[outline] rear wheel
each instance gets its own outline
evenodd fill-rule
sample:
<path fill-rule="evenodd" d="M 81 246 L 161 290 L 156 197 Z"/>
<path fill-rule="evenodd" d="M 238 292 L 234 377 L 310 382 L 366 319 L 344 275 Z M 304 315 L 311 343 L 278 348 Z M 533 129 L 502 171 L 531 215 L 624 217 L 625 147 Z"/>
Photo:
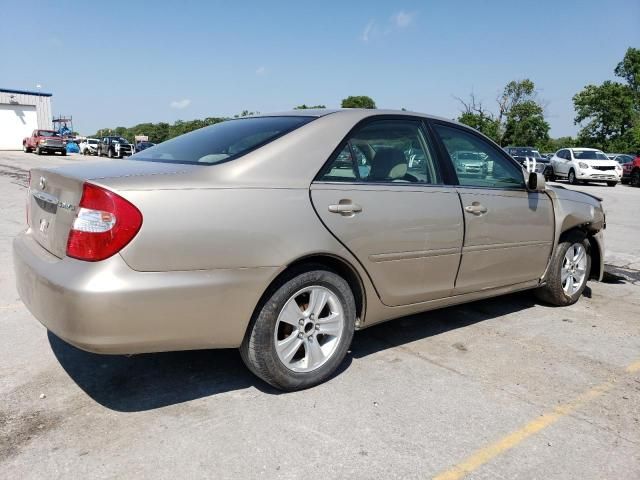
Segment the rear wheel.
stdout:
<path fill-rule="evenodd" d="M 573 304 L 578 300 L 586 286 L 591 267 L 591 257 L 589 251 L 589 243 L 585 240 L 584 235 L 576 233 L 565 238 L 556 248 L 549 267 L 549 272 L 546 285 L 536 290 L 537 297 L 547 303 L 558 306 L 565 306 Z"/>
<path fill-rule="evenodd" d="M 571 169 L 568 174 L 568 182 L 573 185 L 577 185 L 578 183 L 578 181 L 576 177 L 575 172 L 573 169 Z"/>
<path fill-rule="evenodd" d="M 31 149 L 25 144 L 23 144 L 23 152 L 26 153 L 30 153 L 31 151 Z"/>
<path fill-rule="evenodd" d="M 318 384 L 328 379 L 344 359 L 352 339 L 355 326 L 355 303 L 353 294 L 347 282 L 336 273 L 318 268 L 291 274 L 270 292 L 254 316 L 240 348 L 241 355 L 245 363 L 253 373 L 276 388 L 289 391 L 304 389 Z"/>

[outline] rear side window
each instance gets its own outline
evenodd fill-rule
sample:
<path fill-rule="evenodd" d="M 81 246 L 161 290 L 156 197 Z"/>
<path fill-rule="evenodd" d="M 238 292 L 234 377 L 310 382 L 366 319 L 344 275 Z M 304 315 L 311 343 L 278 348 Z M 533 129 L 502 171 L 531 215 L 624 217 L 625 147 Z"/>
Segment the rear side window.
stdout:
<path fill-rule="evenodd" d="M 426 138 L 422 130 L 420 122 L 412 120 L 377 120 L 369 123 L 357 130 L 348 139 L 343 148 L 329 164 L 319 179 L 323 181 L 337 181 L 379 183 L 409 183 L 438 184 L 442 183 L 438 170 Z"/>
<path fill-rule="evenodd" d="M 291 116 L 281 116 L 279 117 L 260 117 L 229 120 L 185 134 L 144 150 L 130 157 L 130 160 L 151 161 L 171 163 L 211 165 L 237 158 L 278 138 L 311 121 L 315 117 Z"/>
<path fill-rule="evenodd" d="M 442 141 L 454 166 L 460 186 L 499 188 L 524 188 L 524 178 L 522 169 L 511 161 L 498 149 L 478 136 L 457 128 L 436 124 L 434 128 Z"/>

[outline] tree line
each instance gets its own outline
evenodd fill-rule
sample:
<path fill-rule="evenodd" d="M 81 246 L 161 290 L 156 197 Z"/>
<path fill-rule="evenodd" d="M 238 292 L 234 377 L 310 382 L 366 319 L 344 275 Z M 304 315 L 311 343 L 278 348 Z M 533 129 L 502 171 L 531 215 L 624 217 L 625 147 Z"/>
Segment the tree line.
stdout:
<path fill-rule="evenodd" d="M 545 118 L 545 106 L 533 81 L 528 79 L 510 81 L 496 98 L 494 108 L 488 108 L 473 92 L 466 98 L 456 97 L 461 107 L 457 120 L 482 132 L 500 145 L 534 146 L 541 151 L 555 151 L 563 147 L 580 146 L 598 148 L 608 152 L 637 153 L 640 149 L 640 49 L 629 48 L 621 62 L 615 68 L 613 73 L 623 81 L 606 81 L 600 85 L 587 85 L 572 98 L 576 114 L 573 122 L 581 127 L 576 137 L 549 138 L 550 125 Z M 147 135 L 151 141 L 158 143 L 194 130 L 227 120 L 231 117 L 209 117 L 188 121 L 179 120 L 174 123 L 144 123 L 129 127 L 118 127 L 111 129 L 101 129 L 93 136 L 118 135 L 131 140 L 137 135 Z M 377 108 L 374 100 L 368 96 L 347 96 L 341 103 L 341 108 Z M 293 109 L 324 109 L 325 105 L 311 105 L 301 104 Z M 249 116 L 260 112 L 244 110 L 233 118 Z"/>

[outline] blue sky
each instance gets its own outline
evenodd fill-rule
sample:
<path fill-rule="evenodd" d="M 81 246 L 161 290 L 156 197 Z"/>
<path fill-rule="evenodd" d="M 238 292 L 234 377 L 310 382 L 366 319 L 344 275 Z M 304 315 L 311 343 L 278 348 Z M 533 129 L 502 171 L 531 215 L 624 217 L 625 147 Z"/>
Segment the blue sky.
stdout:
<path fill-rule="evenodd" d="M 370 95 L 381 108 L 404 108 L 454 118 L 459 108 L 454 96 L 466 96 L 471 90 L 493 110 L 496 96 L 508 80 L 529 77 L 535 82 L 545 103 L 552 136 L 575 134 L 571 97 L 587 84 L 613 78 L 613 70 L 629 46 L 640 47 L 640 4 L 639 0 L 579 1 L 351 1 L 193 2 L 189 1 L 123 2 L 23 2 L 0 0 L 3 21 L 0 30 L 0 88 L 32 89 L 40 82 L 43 91 L 53 93 L 53 113 L 73 115 L 76 129 L 87 135 L 102 127 L 129 126 L 139 123 L 231 115 L 246 109 L 263 112 L 285 110 L 302 103 L 339 107 L 341 99 L 349 95 Z"/>

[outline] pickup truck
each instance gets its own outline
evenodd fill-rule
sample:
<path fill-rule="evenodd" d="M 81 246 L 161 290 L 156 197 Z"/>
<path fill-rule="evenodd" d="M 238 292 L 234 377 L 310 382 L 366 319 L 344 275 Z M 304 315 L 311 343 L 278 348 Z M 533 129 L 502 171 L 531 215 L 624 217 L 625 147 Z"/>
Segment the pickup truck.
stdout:
<path fill-rule="evenodd" d="M 105 155 L 110 158 L 116 157 L 117 158 L 122 158 L 125 156 L 129 156 L 135 153 L 132 145 L 125 139 L 119 136 L 106 136 L 99 140 L 96 148 L 97 156 L 99 157 Z"/>
<path fill-rule="evenodd" d="M 28 153 L 34 151 L 39 155 L 46 153 L 48 154 L 58 152 L 63 156 L 67 154 L 65 143 L 62 137 L 59 133 L 52 130 L 43 130 L 39 129 L 33 131 L 32 135 L 23 139 L 23 152 Z"/>

